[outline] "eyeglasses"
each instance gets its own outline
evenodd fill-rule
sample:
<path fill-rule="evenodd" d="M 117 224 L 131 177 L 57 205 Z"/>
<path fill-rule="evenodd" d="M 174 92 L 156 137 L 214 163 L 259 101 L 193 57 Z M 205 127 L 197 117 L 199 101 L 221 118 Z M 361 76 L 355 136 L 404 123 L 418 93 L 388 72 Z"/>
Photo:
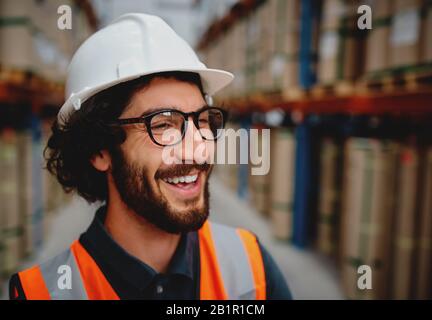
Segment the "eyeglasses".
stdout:
<path fill-rule="evenodd" d="M 111 124 L 118 125 L 144 124 L 149 135 L 153 142 L 160 146 L 170 146 L 180 143 L 183 139 L 187 130 L 188 119 L 191 117 L 195 126 L 204 140 L 213 141 L 218 139 L 224 126 L 228 114 L 225 110 L 215 107 L 205 107 L 198 111 L 186 113 L 175 109 L 164 109 L 156 111 L 138 118 L 117 119 Z"/>

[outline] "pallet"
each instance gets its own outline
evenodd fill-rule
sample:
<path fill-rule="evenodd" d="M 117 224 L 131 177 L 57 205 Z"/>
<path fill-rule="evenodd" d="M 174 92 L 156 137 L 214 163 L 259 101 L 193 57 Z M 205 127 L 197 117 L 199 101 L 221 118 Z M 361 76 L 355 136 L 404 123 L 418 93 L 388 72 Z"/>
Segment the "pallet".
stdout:
<path fill-rule="evenodd" d="M 386 74 L 379 78 L 372 79 L 364 78 L 357 83 L 356 92 L 360 94 L 389 93 L 406 92 L 427 91 L 432 90 L 432 70 L 427 72 L 408 72 L 401 74 Z"/>
<path fill-rule="evenodd" d="M 0 102 L 11 103 L 16 103 L 22 101 L 32 101 L 30 102 L 38 101 L 42 104 L 48 104 L 59 105 L 63 103 L 64 97 L 64 85 L 62 84 L 47 80 L 29 71 L 12 69 L 0 69 Z"/>
<path fill-rule="evenodd" d="M 1 69 L 0 72 L 0 82 L 18 86 L 23 85 L 29 84 L 30 81 L 33 76 L 31 72 L 20 70 L 15 70 Z"/>
<path fill-rule="evenodd" d="M 345 97 L 353 95 L 355 91 L 355 83 L 351 81 L 339 81 L 335 83 L 327 85 L 322 85 L 318 84 L 311 89 L 311 97 L 319 99 L 330 96 Z"/>
<path fill-rule="evenodd" d="M 293 86 L 293 87 L 284 88 L 282 91 L 282 96 L 285 101 L 297 101 L 303 99 L 305 99 L 308 95 L 308 94 L 307 90 L 297 86 Z"/>
<path fill-rule="evenodd" d="M 275 101 L 281 101 L 281 97 L 279 93 L 277 92 L 261 92 L 259 93 L 251 94 L 249 98 L 247 103 L 249 103 L 252 108 L 257 110 L 260 111 L 267 111 L 273 108 Z"/>

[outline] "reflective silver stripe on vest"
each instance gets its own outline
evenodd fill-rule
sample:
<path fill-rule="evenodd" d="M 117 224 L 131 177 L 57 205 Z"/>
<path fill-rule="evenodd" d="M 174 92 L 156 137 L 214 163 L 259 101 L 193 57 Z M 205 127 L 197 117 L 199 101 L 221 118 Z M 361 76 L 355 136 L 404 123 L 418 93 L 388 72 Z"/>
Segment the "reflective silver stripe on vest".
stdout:
<path fill-rule="evenodd" d="M 40 265 L 40 268 L 45 282 L 52 300 L 86 300 L 89 299 L 85 290 L 79 269 L 77 265 L 76 260 L 71 250 L 69 249 Z"/>
<path fill-rule="evenodd" d="M 256 298 L 254 279 L 248 257 L 244 246 L 242 240 L 234 228 L 222 225 L 212 222 L 210 225 L 218 261 L 225 288 L 229 299 L 238 300 L 247 300 Z"/>

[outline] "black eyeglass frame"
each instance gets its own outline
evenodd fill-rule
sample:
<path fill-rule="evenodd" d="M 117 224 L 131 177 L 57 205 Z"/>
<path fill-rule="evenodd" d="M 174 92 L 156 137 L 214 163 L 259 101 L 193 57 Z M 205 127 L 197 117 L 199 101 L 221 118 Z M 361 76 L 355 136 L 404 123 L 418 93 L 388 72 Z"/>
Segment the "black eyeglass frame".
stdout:
<path fill-rule="evenodd" d="M 199 126 L 199 118 L 200 114 L 206 111 L 211 110 L 216 110 L 221 112 L 222 116 L 222 129 L 224 128 L 228 117 L 228 111 L 221 108 L 215 107 L 206 106 L 197 111 L 187 113 L 176 109 L 161 109 L 150 113 L 140 117 L 132 118 L 118 119 L 109 123 L 111 125 L 117 125 L 119 126 L 135 124 L 144 123 L 147 131 L 152 141 L 156 144 L 163 147 L 166 146 L 172 146 L 177 144 L 183 141 L 185 134 L 187 130 L 188 120 L 191 116 L 193 122 L 195 126 L 200 132 L 201 136 L 204 140 L 215 141 L 220 137 L 220 132 L 216 135 L 214 139 L 208 139 L 204 137 L 201 133 Z M 182 115 L 184 119 L 184 127 L 182 133 L 182 139 L 175 143 L 166 145 L 161 143 L 157 142 L 153 136 L 151 129 L 151 122 L 153 117 L 159 114 L 166 112 L 174 112 L 178 113 Z"/>

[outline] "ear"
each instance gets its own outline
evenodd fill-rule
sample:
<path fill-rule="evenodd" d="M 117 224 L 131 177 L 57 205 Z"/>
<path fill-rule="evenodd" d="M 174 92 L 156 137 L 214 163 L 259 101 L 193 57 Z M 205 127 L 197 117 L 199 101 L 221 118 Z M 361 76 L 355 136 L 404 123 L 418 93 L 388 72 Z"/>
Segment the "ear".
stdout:
<path fill-rule="evenodd" d="M 111 158 L 107 150 L 103 150 L 91 157 L 90 161 L 94 167 L 98 170 L 103 172 L 108 171 L 108 170 L 111 166 Z"/>

